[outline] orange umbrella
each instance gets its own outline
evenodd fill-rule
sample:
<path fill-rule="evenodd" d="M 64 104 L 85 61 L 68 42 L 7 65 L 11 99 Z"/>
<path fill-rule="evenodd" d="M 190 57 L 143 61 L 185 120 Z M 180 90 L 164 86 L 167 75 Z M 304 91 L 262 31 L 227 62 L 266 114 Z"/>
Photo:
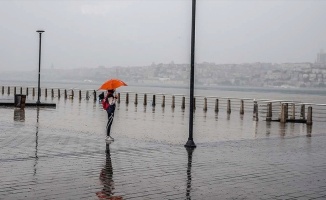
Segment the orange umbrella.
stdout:
<path fill-rule="evenodd" d="M 99 89 L 100 90 L 112 90 L 122 86 L 127 86 L 127 84 L 121 80 L 117 79 L 111 79 L 103 83 Z"/>

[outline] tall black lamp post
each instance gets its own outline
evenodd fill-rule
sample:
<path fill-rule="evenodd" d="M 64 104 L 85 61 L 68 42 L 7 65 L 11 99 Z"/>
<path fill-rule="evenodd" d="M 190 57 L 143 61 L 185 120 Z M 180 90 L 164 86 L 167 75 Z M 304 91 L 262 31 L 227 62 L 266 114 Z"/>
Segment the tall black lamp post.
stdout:
<path fill-rule="evenodd" d="M 189 135 L 187 143 L 184 146 L 187 148 L 196 148 L 196 146 L 193 140 L 193 117 L 194 97 L 194 58 L 195 52 L 194 54 L 195 46 L 195 22 L 196 4 L 196 0 L 192 0 L 192 18 L 191 37 L 191 67 L 190 86 L 190 104 L 189 123 Z"/>
<path fill-rule="evenodd" d="M 41 56 L 41 36 L 43 32 L 46 32 L 43 30 L 37 30 L 36 32 L 40 33 L 39 34 L 39 61 L 38 76 L 38 98 L 36 104 L 39 105 L 40 103 L 40 89 L 41 91 L 40 86 L 40 72 Z"/>

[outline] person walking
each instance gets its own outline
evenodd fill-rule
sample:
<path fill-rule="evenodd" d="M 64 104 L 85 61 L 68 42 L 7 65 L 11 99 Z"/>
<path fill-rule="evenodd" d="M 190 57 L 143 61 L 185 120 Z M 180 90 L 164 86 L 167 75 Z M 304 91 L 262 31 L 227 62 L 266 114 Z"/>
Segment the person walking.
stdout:
<path fill-rule="evenodd" d="M 106 141 L 112 141 L 115 139 L 110 136 L 111 131 L 111 127 L 113 122 L 116 103 L 116 101 L 118 97 L 117 95 L 114 95 L 115 90 L 108 90 L 107 93 L 106 97 L 104 98 L 102 102 L 103 108 L 104 109 L 107 111 L 108 118 L 107 127 L 106 125 L 107 132 Z"/>

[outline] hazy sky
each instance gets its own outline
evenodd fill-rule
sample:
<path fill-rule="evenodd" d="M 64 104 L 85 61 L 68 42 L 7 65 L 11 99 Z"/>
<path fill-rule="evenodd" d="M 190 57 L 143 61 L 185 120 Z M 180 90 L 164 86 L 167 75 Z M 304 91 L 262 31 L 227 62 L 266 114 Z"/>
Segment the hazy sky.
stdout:
<path fill-rule="evenodd" d="M 176 63 L 190 63 L 191 0 L 111 0 L 101 1 L 45 0 L 41 1 L 23 0 L 18 1 L 8 0 L 0 0 L 0 71 L 7 70 L 38 70 L 38 54 L 39 36 L 36 30 L 41 29 L 45 30 L 42 36 L 42 59 L 41 66 L 45 68 L 70 68 L 108 66 L 130 66 L 149 65 L 153 63 L 168 63 L 172 61 Z M 314 62 L 320 49 L 326 49 L 326 0 L 289 1 L 263 0 L 258 1 L 248 0 L 197 0 L 196 37 L 196 62 L 234 63 L 255 62 L 272 62 L 276 63 L 291 62 Z"/>

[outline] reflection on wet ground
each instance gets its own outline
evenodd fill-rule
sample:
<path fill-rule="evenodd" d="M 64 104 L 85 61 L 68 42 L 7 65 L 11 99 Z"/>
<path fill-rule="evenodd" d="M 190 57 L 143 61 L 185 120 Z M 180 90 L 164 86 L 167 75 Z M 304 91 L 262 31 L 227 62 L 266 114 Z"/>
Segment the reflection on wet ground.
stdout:
<path fill-rule="evenodd" d="M 326 178 L 325 144 L 326 138 L 323 124 L 314 123 L 313 127 L 302 124 L 284 124 L 262 121 L 252 121 L 252 115 L 233 113 L 228 115 L 222 109 L 219 113 L 196 110 L 194 122 L 194 139 L 197 145 L 196 150 L 186 149 L 183 146 L 187 139 L 188 121 L 188 111 L 180 108 L 161 108 L 158 104 L 154 110 L 152 106 L 147 106 L 122 103 L 118 105 L 112 129 L 115 141 L 111 143 L 104 143 L 107 116 L 98 102 L 66 100 L 57 101 L 57 109 L 39 108 L 28 108 L 22 110 L 11 108 L 0 108 L 0 165 L 0 199 L 149 199 L 300 199 L 325 198 Z"/>
<path fill-rule="evenodd" d="M 97 192 L 96 193 L 97 197 L 100 199 L 121 200 L 124 199 L 120 196 L 114 196 L 114 187 L 113 174 L 113 170 L 110 152 L 110 144 L 107 143 L 106 146 L 106 152 L 105 150 L 106 157 L 105 164 L 102 170 L 101 171 L 99 178 L 102 185 L 103 185 L 103 189 L 101 191 Z"/>
<path fill-rule="evenodd" d="M 192 160 L 192 156 L 194 149 L 190 148 L 186 148 L 188 156 L 187 174 L 187 182 L 186 199 L 188 200 L 188 199 L 190 200 L 191 198 L 191 172 Z"/>

